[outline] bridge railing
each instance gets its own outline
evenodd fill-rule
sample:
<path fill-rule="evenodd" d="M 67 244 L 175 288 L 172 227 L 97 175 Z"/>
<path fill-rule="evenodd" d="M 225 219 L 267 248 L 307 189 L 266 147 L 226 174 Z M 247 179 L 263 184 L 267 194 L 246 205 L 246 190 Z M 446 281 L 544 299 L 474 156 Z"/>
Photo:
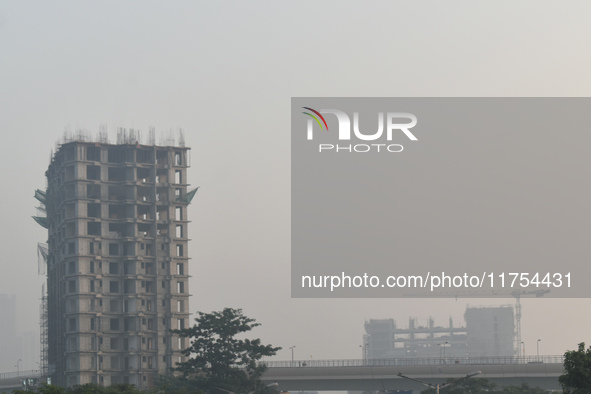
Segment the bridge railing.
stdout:
<path fill-rule="evenodd" d="M 272 361 L 264 362 L 267 367 L 272 368 L 316 367 L 363 367 L 386 366 L 413 366 L 466 365 L 490 365 L 497 364 L 501 365 L 520 364 L 563 364 L 564 360 L 564 356 L 524 356 L 522 357 L 458 357 L 436 358 L 406 358 L 384 359 L 369 359 L 365 360 L 355 359 L 317 360 Z"/>
<path fill-rule="evenodd" d="M 37 370 L 26 370 L 24 371 L 19 371 L 0 373 L 0 380 L 16 378 L 20 377 L 27 378 L 39 377 L 42 376 L 41 371 Z"/>

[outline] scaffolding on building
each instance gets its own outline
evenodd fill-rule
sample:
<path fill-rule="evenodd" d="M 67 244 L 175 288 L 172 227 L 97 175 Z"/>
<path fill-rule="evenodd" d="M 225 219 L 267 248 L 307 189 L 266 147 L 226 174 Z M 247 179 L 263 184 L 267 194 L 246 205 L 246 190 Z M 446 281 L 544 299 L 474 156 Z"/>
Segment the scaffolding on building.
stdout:
<path fill-rule="evenodd" d="M 68 127 L 64 131 L 62 139 L 56 143 L 56 152 L 60 146 L 72 142 L 91 142 L 101 144 L 109 144 L 109 135 L 107 125 L 101 125 L 97 134 L 95 134 L 90 131 L 80 128 L 73 131 Z M 147 140 L 142 139 L 142 130 L 131 128 L 123 128 L 119 127 L 116 132 L 116 145 L 147 145 L 151 146 L 156 145 L 156 132 L 154 127 L 148 128 L 148 136 Z M 183 129 L 172 130 L 160 132 L 159 146 L 174 147 L 185 147 L 185 139 Z M 51 156 L 53 158 L 53 151 Z"/>
<path fill-rule="evenodd" d="M 40 319 L 40 359 L 39 363 L 41 376 L 45 376 L 47 374 L 48 360 L 48 318 L 47 299 L 46 284 L 44 283 L 41 290 Z M 38 200 L 40 204 L 37 208 L 37 216 L 33 216 L 34 220 L 43 227 L 47 229 L 46 205 L 47 195 L 46 191 L 44 191 L 37 189 L 34 194 L 34 197 Z M 47 269 L 47 262 L 49 253 L 49 249 L 47 243 L 38 243 L 37 246 L 38 268 L 38 275 L 46 275 Z"/>
<path fill-rule="evenodd" d="M 40 370 L 41 376 L 46 376 L 48 372 L 48 319 L 47 298 L 46 287 L 44 283 L 42 286 L 42 293 L 40 309 Z"/>

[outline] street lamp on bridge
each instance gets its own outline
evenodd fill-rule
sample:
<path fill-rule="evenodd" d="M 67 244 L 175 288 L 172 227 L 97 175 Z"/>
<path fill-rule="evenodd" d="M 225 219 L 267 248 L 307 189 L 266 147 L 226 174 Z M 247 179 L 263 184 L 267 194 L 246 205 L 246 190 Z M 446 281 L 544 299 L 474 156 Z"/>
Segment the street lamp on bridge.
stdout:
<path fill-rule="evenodd" d="M 446 343 L 439 343 L 437 344 L 439 348 L 439 353 L 440 363 L 445 363 L 445 349 L 447 346 L 449 342 L 447 341 L 444 342 Z M 442 355 L 443 352 L 443 357 Z"/>
<path fill-rule="evenodd" d="M 359 345 L 360 350 L 361 349 L 363 363 L 368 357 L 368 349 L 369 343 L 365 342 L 361 345 Z"/>
<path fill-rule="evenodd" d="M 430 388 L 436 389 L 436 393 L 438 394 L 440 393 L 440 389 L 459 383 L 459 382 L 477 375 L 483 373 L 480 371 L 474 371 L 461 378 L 458 378 L 442 384 L 435 384 L 402 375 L 402 373 L 398 373 L 398 376 L 407 379 L 415 381 L 420 383 Z"/>
<path fill-rule="evenodd" d="M 294 364 L 294 349 L 296 346 L 294 345 L 290 347 L 291 351 L 291 357 L 292 365 L 291 364 L 292 368 Z"/>
<path fill-rule="evenodd" d="M 20 363 L 22 360 L 23 359 L 18 359 L 16 367 L 17 367 L 17 377 L 20 377 Z"/>

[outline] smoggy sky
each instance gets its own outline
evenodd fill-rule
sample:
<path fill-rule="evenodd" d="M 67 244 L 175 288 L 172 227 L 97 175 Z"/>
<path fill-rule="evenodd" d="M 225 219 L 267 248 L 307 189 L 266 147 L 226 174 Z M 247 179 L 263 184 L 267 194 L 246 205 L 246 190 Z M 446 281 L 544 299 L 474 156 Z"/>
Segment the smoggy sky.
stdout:
<path fill-rule="evenodd" d="M 102 124 L 109 128 L 112 142 L 118 127 L 167 131 L 182 128 L 191 151 L 190 184 L 202 187 L 190 208 L 191 310 L 210 311 L 228 306 L 240 308 L 263 324 L 255 333 L 265 341 L 284 348 L 275 359 L 289 359 L 292 345 L 297 359 L 359 358 L 364 319 L 393 317 L 404 327 L 410 315 L 424 324 L 429 315 L 444 326 L 451 315 L 459 325 L 466 305 L 504 305 L 515 300 L 290 299 L 290 97 L 295 96 L 589 96 L 591 92 L 591 26 L 588 22 L 591 8 L 589 1 L 500 0 L 495 2 L 410 0 L 406 1 L 300 1 L 296 2 L 114 1 L 29 1 L 3 1 L 0 5 L 0 162 L 2 168 L 0 293 L 18 295 L 18 329 L 37 330 L 42 278 L 37 275 L 36 243 L 46 241 L 47 233 L 30 218 L 35 212 L 34 188 L 45 188 L 45 173 L 53 149 L 65 130 L 85 129 L 96 133 Z M 525 299 L 523 303 L 523 337 L 528 354 L 535 354 L 537 338 L 543 354 L 561 354 L 582 341 L 591 342 L 589 331 L 591 300 Z"/>

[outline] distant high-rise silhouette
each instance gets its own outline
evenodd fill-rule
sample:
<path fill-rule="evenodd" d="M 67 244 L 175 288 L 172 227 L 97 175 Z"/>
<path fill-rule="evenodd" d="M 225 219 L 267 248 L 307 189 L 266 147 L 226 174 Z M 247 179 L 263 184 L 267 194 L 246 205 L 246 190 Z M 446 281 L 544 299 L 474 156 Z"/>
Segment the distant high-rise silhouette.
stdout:
<path fill-rule="evenodd" d="M 10 295 L 0 294 L 0 316 L 3 316 L 0 319 L 0 372 L 16 371 L 15 365 L 20 356 L 18 345 L 16 330 L 16 296 Z"/>

